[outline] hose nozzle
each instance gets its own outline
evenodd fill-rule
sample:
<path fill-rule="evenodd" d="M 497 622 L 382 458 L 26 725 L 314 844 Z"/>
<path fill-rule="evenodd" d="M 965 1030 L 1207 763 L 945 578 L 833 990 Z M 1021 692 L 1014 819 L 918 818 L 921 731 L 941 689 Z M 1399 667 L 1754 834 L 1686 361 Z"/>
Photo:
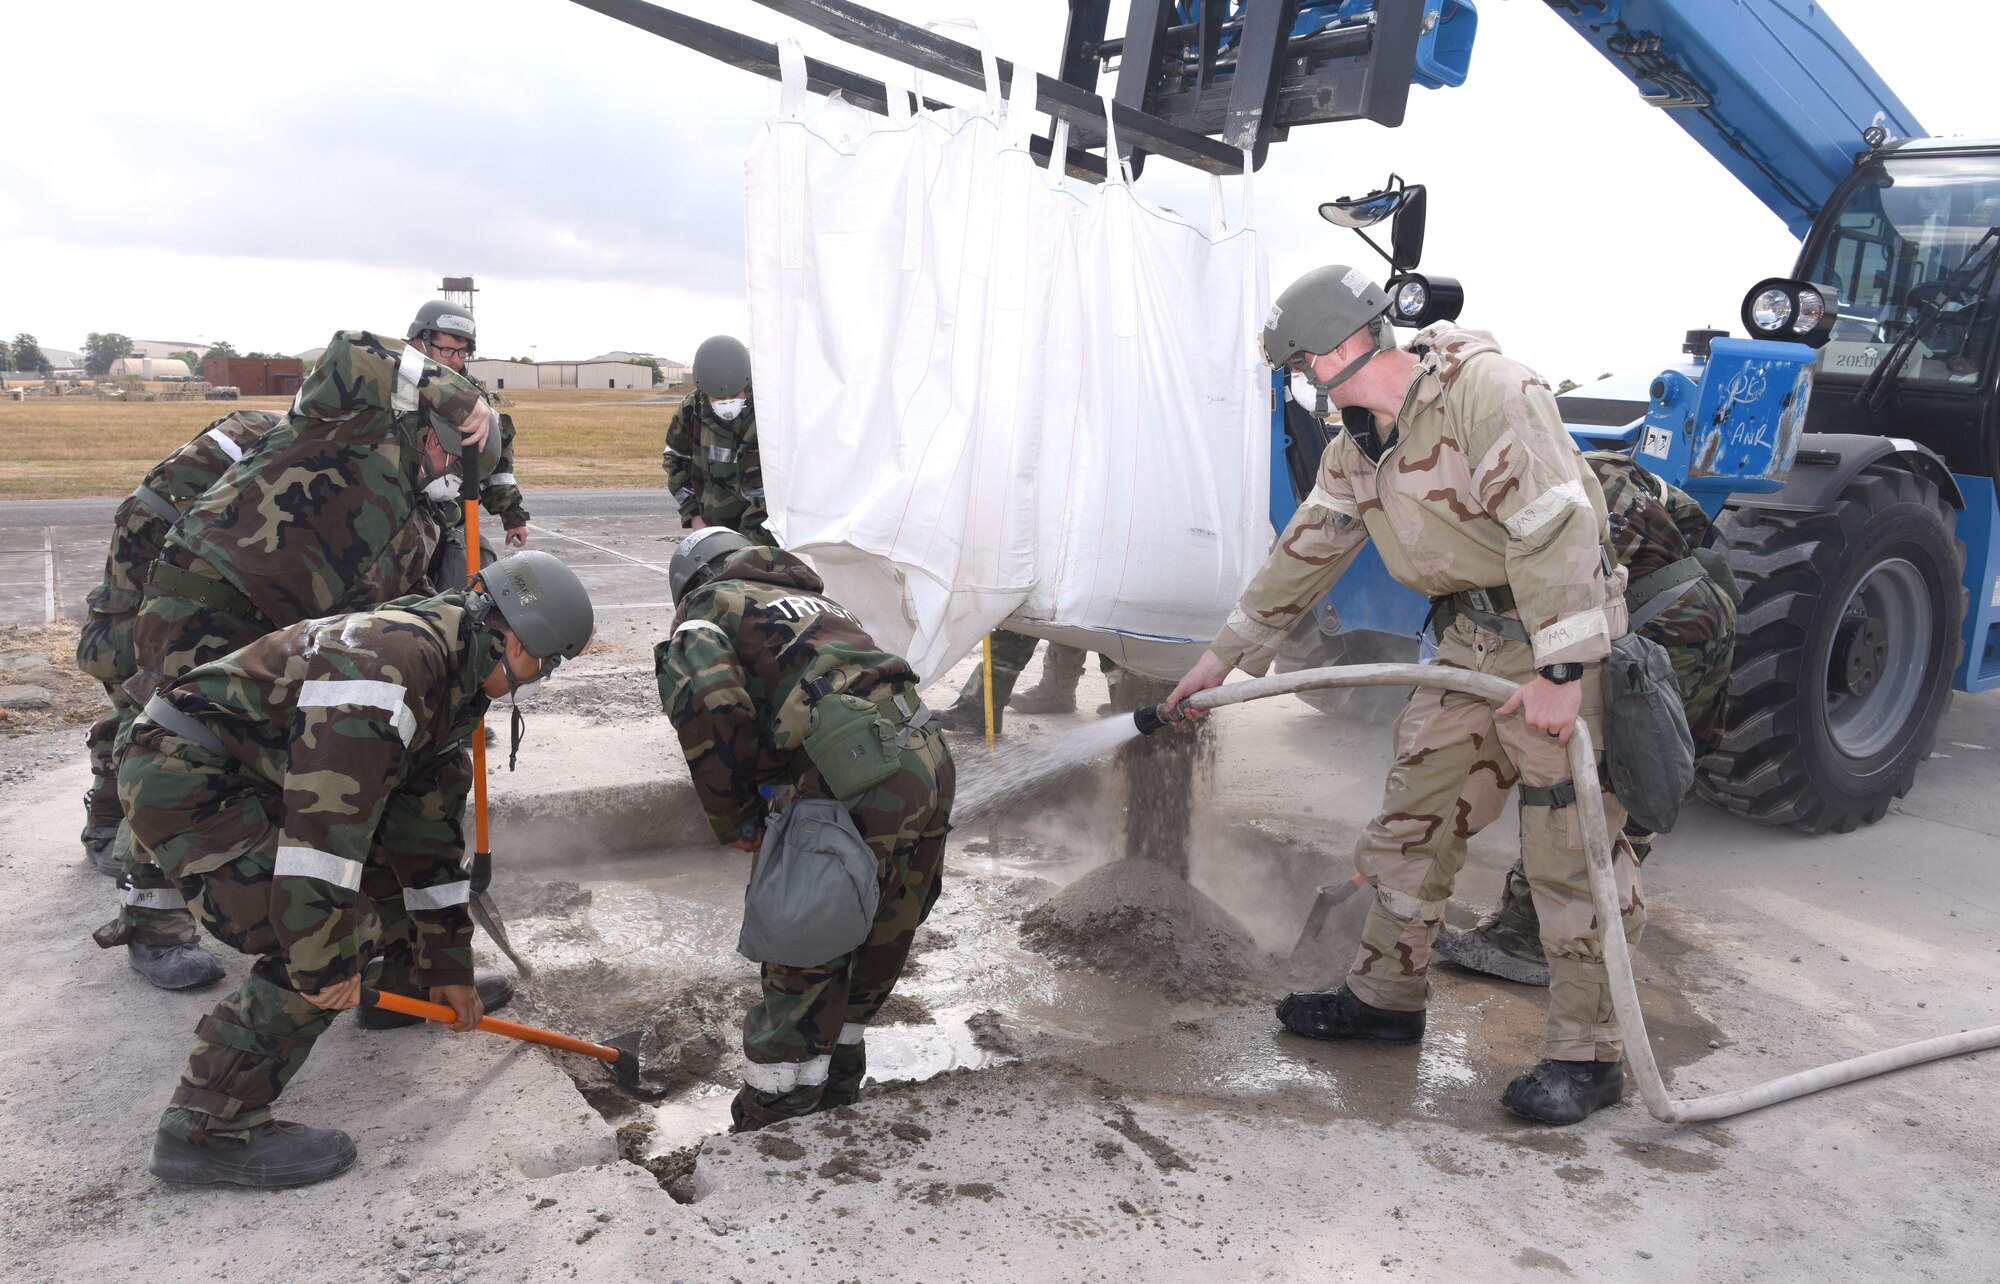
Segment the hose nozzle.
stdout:
<path fill-rule="evenodd" d="M 1149 736 L 1164 727 L 1184 721 L 1186 717 L 1185 712 L 1168 712 L 1163 704 L 1143 706 L 1134 712 L 1133 719 L 1139 733 L 1143 736 Z"/>

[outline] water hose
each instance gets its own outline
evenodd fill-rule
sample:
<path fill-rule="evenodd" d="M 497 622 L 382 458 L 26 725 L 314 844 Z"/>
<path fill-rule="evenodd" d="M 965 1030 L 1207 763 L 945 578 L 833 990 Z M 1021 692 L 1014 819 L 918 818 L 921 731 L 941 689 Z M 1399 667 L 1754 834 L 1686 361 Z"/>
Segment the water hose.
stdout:
<path fill-rule="evenodd" d="M 1697 1098 L 1672 1098 L 1668 1093 L 1647 1034 L 1624 932 L 1604 929 L 1599 936 L 1629 1071 L 1650 1114 L 1663 1122 L 1679 1124 L 1722 1119 L 1931 1060 L 2000 1047 L 2000 1025 L 1906 1044 L 1778 1078 L 1749 1088 Z M 1224 685 L 1192 695 L 1181 707 L 1203 710 L 1310 690 L 1360 686 L 1413 686 L 1471 694 L 1500 705 L 1512 694 L 1517 684 L 1491 675 L 1431 665 L 1374 664 L 1309 669 Z M 1592 736 L 1580 719 L 1567 746 L 1586 844 L 1587 872 L 1598 923 L 1622 923 Z M 1140 731 L 1146 735 L 1185 716 L 1154 705 L 1133 715 Z"/>

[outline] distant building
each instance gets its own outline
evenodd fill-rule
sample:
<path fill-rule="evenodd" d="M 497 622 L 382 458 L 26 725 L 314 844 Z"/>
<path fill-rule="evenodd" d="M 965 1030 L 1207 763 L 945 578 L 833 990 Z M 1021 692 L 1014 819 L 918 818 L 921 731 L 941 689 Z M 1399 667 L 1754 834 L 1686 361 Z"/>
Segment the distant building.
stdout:
<path fill-rule="evenodd" d="M 213 385 L 237 387 L 243 396 L 290 396 L 297 392 L 303 380 L 303 364 L 298 358 L 209 358 L 203 362 L 203 378 Z"/>
<path fill-rule="evenodd" d="M 194 377 L 188 365 L 179 359 L 132 356 L 114 361 L 108 373 L 112 378 L 133 378 L 143 380 L 169 380 L 186 381 Z"/>
<path fill-rule="evenodd" d="M 629 362 L 595 359 L 587 361 L 539 361 L 539 387 L 544 388 L 623 389 L 647 389 L 652 387 L 653 371 L 652 367 Z"/>
<path fill-rule="evenodd" d="M 132 341 L 128 356 L 144 358 L 167 358 L 178 352 L 189 351 L 205 356 L 207 346 L 198 342 L 183 340 L 149 340 L 141 339 Z"/>
<path fill-rule="evenodd" d="M 541 387 L 538 367 L 535 363 L 496 359 L 473 358 L 467 362 L 467 373 L 493 391 L 512 390 L 532 390 Z"/>

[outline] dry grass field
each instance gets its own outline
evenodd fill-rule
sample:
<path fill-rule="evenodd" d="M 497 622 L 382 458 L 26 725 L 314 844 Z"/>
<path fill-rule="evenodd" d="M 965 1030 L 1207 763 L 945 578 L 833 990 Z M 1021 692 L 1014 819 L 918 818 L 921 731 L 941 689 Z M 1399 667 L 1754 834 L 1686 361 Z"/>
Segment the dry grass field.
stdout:
<path fill-rule="evenodd" d="M 124 403 L 77 396 L 0 401 L 0 499 L 112 496 L 127 494 L 148 469 L 216 418 L 238 408 L 284 410 L 287 398 L 246 398 L 237 402 L 180 402 Z M 531 508 L 535 489 L 662 486 L 660 451 L 672 405 L 645 402 L 653 392 L 594 390 L 543 390 L 506 393 L 517 430 L 516 467 Z"/>

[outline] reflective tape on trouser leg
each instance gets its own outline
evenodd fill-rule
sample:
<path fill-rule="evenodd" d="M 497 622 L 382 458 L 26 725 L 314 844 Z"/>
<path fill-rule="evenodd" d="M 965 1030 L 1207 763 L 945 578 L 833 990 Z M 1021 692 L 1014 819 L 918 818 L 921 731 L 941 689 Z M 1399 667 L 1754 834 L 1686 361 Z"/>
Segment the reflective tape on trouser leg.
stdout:
<path fill-rule="evenodd" d="M 821 1055 L 804 1062 L 773 1063 L 769 1064 L 746 1063 L 742 1070 L 742 1079 L 745 1086 L 768 1096 L 782 1096 L 798 1088 L 819 1086 L 825 1082 L 831 1061 L 830 1055 Z"/>
<path fill-rule="evenodd" d="M 185 910 L 186 901 L 179 891 L 168 888 L 150 888 L 126 887 L 121 894 L 122 903 L 129 907 L 160 910 Z"/>
<path fill-rule="evenodd" d="M 867 1026 L 863 1023 L 849 1022 L 844 1024 L 837 1038 L 837 1045 L 852 1045 L 862 1043 L 865 1037 Z"/>

